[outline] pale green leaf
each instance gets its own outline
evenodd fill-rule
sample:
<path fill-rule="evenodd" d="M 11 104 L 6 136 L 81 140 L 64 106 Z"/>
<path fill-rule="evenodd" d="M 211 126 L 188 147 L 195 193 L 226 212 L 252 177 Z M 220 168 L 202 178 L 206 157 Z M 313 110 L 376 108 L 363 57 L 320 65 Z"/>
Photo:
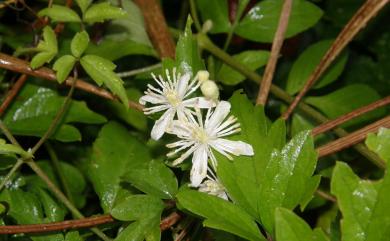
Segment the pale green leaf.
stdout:
<path fill-rule="evenodd" d="M 85 31 L 81 31 L 83 32 L 76 33 L 71 42 L 71 51 L 74 57 L 79 58 L 84 52 L 87 49 L 89 41 L 89 36 L 87 32 Z"/>
<path fill-rule="evenodd" d="M 333 40 L 323 40 L 321 41 L 309 46 L 298 58 L 294 63 L 288 77 L 286 91 L 290 94 L 294 94 L 300 91 L 303 86 L 319 63 L 321 59 L 329 48 L 333 42 Z M 325 72 L 321 76 L 313 87 L 314 89 L 323 87 L 333 82 L 339 77 L 343 70 L 347 61 L 348 57 L 348 53 L 345 51 L 340 54 L 340 55 Z"/>
<path fill-rule="evenodd" d="M 76 61 L 75 57 L 74 57 L 70 55 L 65 55 L 56 60 L 53 66 L 53 70 L 57 71 L 56 72 L 56 76 L 57 80 L 59 83 L 63 83 L 68 77 L 73 68 Z"/>
<path fill-rule="evenodd" d="M 251 50 L 247 50 L 233 56 L 236 61 L 246 66 L 251 70 L 255 70 L 263 66 L 267 63 L 269 55 L 268 51 Z M 223 64 L 218 74 L 217 80 L 227 85 L 234 85 L 238 84 L 244 80 L 245 76 L 241 74 L 229 66 L 225 64 Z"/>
<path fill-rule="evenodd" d="M 120 8 L 113 6 L 108 2 L 104 2 L 100 3 L 92 4 L 86 11 L 83 16 L 83 21 L 84 21 L 90 24 L 97 22 L 102 22 L 106 20 L 115 19 L 126 17 L 127 13 Z"/>
<path fill-rule="evenodd" d="M 209 227 L 226 231 L 247 239 L 250 240 L 260 240 L 264 241 L 266 240 L 261 234 L 253 218 L 241 208 L 231 202 L 225 200 L 218 197 L 192 190 L 184 190 L 177 193 L 177 198 L 180 205 L 193 213 L 205 218 L 204 225 Z"/>
<path fill-rule="evenodd" d="M 65 240 L 63 241 L 83 241 L 83 239 L 80 235 L 78 231 L 71 231 L 67 233 L 66 232 Z"/>
<path fill-rule="evenodd" d="M 55 34 L 53 30 L 48 26 L 46 26 L 43 30 L 43 39 L 39 41 L 37 48 L 36 48 L 39 53 L 35 55 L 32 59 L 30 64 L 31 68 L 35 69 L 40 67 L 46 63 L 48 63 L 54 58 L 58 51 L 57 43 L 57 39 Z"/>
<path fill-rule="evenodd" d="M 279 17 L 282 9 L 283 1 L 279 0 L 264 0 L 252 7 L 236 28 L 235 32 L 242 37 L 253 41 L 264 42 L 272 42 L 279 22 Z M 292 4 L 292 9 L 290 14 L 288 27 L 285 36 L 287 38 L 291 37 L 315 25 L 322 15 L 322 10 L 312 3 L 304 0 L 294 0 Z"/>
<path fill-rule="evenodd" d="M 54 22 L 80 22 L 81 20 L 78 14 L 73 10 L 68 7 L 55 4 L 54 4 L 49 8 L 45 8 L 38 12 L 38 16 L 42 17 L 43 16 L 48 16 Z"/>
<path fill-rule="evenodd" d="M 385 128 L 380 128 L 377 134 L 369 133 L 367 136 L 365 143 L 368 147 L 371 150 L 375 152 L 382 158 L 387 162 L 389 162 L 390 160 L 390 130 Z"/>
<path fill-rule="evenodd" d="M 20 147 L 12 144 L 7 144 L 5 140 L 0 138 L 0 154 L 5 154 L 7 155 L 12 154 L 16 154 L 21 156 L 25 158 L 31 157 L 33 156 L 29 153 L 25 151 Z"/>
<path fill-rule="evenodd" d="M 88 7 L 89 7 L 93 0 L 76 0 L 77 5 L 79 6 L 82 12 L 83 14 Z"/>

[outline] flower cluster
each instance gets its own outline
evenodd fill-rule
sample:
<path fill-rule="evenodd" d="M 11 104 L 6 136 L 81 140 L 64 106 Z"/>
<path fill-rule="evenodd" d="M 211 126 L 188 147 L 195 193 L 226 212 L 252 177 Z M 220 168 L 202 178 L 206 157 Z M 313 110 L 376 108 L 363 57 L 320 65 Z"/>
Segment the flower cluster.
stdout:
<path fill-rule="evenodd" d="M 161 76 L 152 75 L 158 87 L 149 85 L 145 95 L 140 98 L 140 103 L 144 105 L 148 103 L 153 106 L 144 108 L 145 115 L 161 112 L 165 111 L 155 123 L 151 132 L 152 139 L 157 140 L 161 138 L 164 133 L 172 134 L 178 137 L 178 141 L 168 144 L 167 147 L 173 150 L 166 155 L 170 157 L 183 153 L 173 161 L 173 165 L 178 165 L 188 158 L 192 155 L 192 165 L 190 177 L 192 187 L 198 187 L 200 191 L 228 199 L 223 187 L 218 180 L 215 174 L 218 163 L 213 151 L 215 150 L 232 161 L 232 155 L 253 155 L 253 149 L 251 145 L 241 141 L 232 141 L 224 138 L 227 136 L 240 132 L 240 125 L 234 116 L 228 116 L 230 111 L 231 106 L 229 102 L 225 101 L 219 101 L 219 92 L 215 82 L 209 79 L 208 71 L 199 71 L 195 77 L 191 79 L 190 74 L 186 73 L 182 75 L 173 68 L 172 75 L 166 70 L 166 80 Z M 190 97 L 195 93 L 199 87 L 205 97 Z"/>

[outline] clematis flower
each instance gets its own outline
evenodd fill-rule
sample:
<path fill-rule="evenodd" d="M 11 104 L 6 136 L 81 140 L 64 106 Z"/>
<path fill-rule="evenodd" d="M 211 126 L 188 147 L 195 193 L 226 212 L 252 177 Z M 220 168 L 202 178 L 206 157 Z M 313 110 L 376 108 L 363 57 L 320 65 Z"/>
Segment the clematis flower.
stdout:
<path fill-rule="evenodd" d="M 228 200 L 228 197 L 224 187 L 218 180 L 216 177 L 211 177 L 207 176 L 207 179 L 200 184 L 198 190 L 198 191 L 202 192 L 219 197 L 223 199 Z"/>
<path fill-rule="evenodd" d="M 144 113 L 147 115 L 159 112 L 165 111 L 159 119 L 155 123 L 151 132 L 151 137 L 155 140 L 161 139 L 167 128 L 172 122 L 176 115 L 181 119 L 185 119 L 189 112 L 188 108 L 198 107 L 199 108 L 210 108 L 216 104 L 214 102 L 202 97 L 189 98 L 190 95 L 199 88 L 200 85 L 197 74 L 190 82 L 190 74 L 187 73 L 183 75 L 176 73 L 175 67 L 172 72 L 172 79 L 168 70 L 166 70 L 166 81 L 160 74 L 158 77 L 152 74 L 153 78 L 158 85 L 157 88 L 149 84 L 144 96 L 139 99 L 140 104 L 144 105 L 148 103 L 155 105 L 151 107 L 144 108 Z"/>
<path fill-rule="evenodd" d="M 232 161 L 232 155 L 238 156 L 241 155 L 247 155 L 249 156 L 254 154 L 253 149 L 251 145 L 241 141 L 234 141 L 222 138 L 237 133 L 241 130 L 240 125 L 235 117 L 231 116 L 226 119 L 230 111 L 231 106 L 229 102 L 222 101 L 214 108 L 214 112 L 212 108 L 208 109 L 204 123 L 200 110 L 195 108 L 196 112 L 191 114 L 185 119 L 181 119 L 173 121 L 172 125 L 167 132 L 175 135 L 182 140 L 166 145 L 169 148 L 177 148 L 166 155 L 171 156 L 181 151 L 186 150 L 180 157 L 173 161 L 173 165 L 177 165 L 181 163 L 192 154 L 192 167 L 190 177 L 192 186 L 198 187 L 206 176 L 208 167 L 208 159 L 210 159 L 214 171 L 217 166 L 217 161 L 212 150 L 213 149 L 225 156 Z"/>

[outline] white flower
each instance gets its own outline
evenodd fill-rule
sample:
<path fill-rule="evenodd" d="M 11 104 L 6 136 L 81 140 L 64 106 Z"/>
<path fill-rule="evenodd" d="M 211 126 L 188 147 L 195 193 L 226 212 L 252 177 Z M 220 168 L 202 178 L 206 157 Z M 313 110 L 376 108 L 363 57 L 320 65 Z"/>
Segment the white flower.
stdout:
<path fill-rule="evenodd" d="M 225 189 L 223 185 L 218 181 L 213 179 L 214 178 L 209 178 L 199 185 L 199 191 L 202 192 L 219 197 L 223 199 L 228 200 L 228 197 L 225 191 Z"/>
<path fill-rule="evenodd" d="M 225 120 L 230 111 L 230 103 L 225 101 L 220 101 L 212 113 L 212 108 L 208 109 L 204 123 L 199 109 L 195 108 L 197 121 L 192 113 L 187 119 L 175 120 L 167 132 L 177 135 L 181 140 L 167 145 L 168 148 L 177 148 L 166 155 L 171 156 L 180 151 L 187 149 L 182 155 L 173 162 L 173 165 L 178 165 L 192 154 L 191 185 L 195 187 L 198 187 L 207 174 L 208 159 L 210 158 L 212 166 L 216 170 L 217 163 L 216 159 L 211 149 L 214 149 L 232 161 L 230 154 L 237 155 L 253 155 L 254 153 L 251 145 L 241 141 L 233 141 L 221 138 L 241 131 L 240 126 L 235 117 L 231 116 Z"/>
<path fill-rule="evenodd" d="M 200 85 L 197 76 L 190 81 L 190 74 L 186 73 L 182 77 L 180 73 L 176 74 L 176 69 L 174 68 L 172 72 L 172 79 L 167 69 L 166 71 L 166 80 L 160 75 L 157 77 L 152 73 L 153 78 L 159 87 L 157 88 L 149 84 L 146 92 L 145 90 L 145 95 L 140 98 L 139 102 L 144 105 L 148 102 L 155 106 L 144 108 L 144 113 L 148 115 L 162 111 L 166 111 L 155 123 L 151 132 L 151 136 L 155 141 L 162 137 L 167 128 L 172 122 L 176 114 L 181 119 L 185 119 L 185 115 L 188 115 L 188 108 L 194 107 L 203 108 L 210 108 L 214 105 L 212 101 L 207 100 L 203 97 L 199 97 L 187 99 L 192 93 L 198 89 Z"/>

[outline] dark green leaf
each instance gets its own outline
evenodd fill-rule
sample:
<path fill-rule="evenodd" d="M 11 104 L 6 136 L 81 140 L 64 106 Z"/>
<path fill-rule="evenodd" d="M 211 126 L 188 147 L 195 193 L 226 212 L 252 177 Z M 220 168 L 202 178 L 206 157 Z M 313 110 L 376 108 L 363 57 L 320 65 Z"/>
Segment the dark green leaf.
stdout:
<path fill-rule="evenodd" d="M 25 84 L 22 90 L 7 111 L 4 117 L 4 122 L 13 134 L 19 135 L 36 136 L 40 137 L 46 132 L 58 110 L 62 105 L 65 98 L 60 96 L 54 91 L 50 89 L 29 84 Z M 65 123 L 76 122 L 88 123 L 93 124 L 103 123 L 107 120 L 102 116 L 89 110 L 85 102 L 72 100 L 69 110 L 63 122 Z M 62 124 L 56 131 L 52 138 L 63 141 L 73 141 L 80 140 L 81 138 L 80 134 L 76 128 L 68 124 Z"/>
<path fill-rule="evenodd" d="M 165 164 L 160 161 L 155 160 L 151 160 L 150 162 L 143 163 L 139 166 L 135 166 L 128 172 L 124 175 L 123 179 L 129 182 L 133 185 L 138 189 L 146 193 L 160 198 L 167 199 L 172 199 L 177 191 L 177 182 L 176 178 L 174 174 Z"/>
<path fill-rule="evenodd" d="M 159 225 L 160 223 L 160 216 L 155 215 L 157 216 L 152 216 L 132 223 L 128 226 L 121 232 L 117 236 L 114 241 L 144 241 L 145 239 L 148 241 L 159 241 L 161 233 Z"/>
<path fill-rule="evenodd" d="M 111 211 L 111 215 L 116 219 L 123 221 L 135 221 L 147 218 L 153 216 L 159 216 L 164 208 L 164 204 L 161 199 L 153 196 L 145 195 L 131 195 L 122 200 L 114 206 Z"/>
<path fill-rule="evenodd" d="M 34 191 L 37 195 L 42 205 L 46 218 L 45 217 L 45 222 L 56 222 L 63 221 L 67 211 L 64 207 L 60 205 L 44 190 L 40 188 L 36 188 Z"/>
<path fill-rule="evenodd" d="M 86 22 L 91 24 L 97 22 L 102 22 L 106 20 L 115 19 L 126 17 L 126 12 L 124 11 L 120 8 L 112 6 L 109 2 L 104 2 L 100 3 L 92 4 L 86 11 L 83 16 L 83 20 Z"/>
<path fill-rule="evenodd" d="M 390 162 L 390 130 L 385 128 L 380 128 L 378 132 L 378 134 L 369 133 L 367 136 L 365 143 L 368 147 L 371 150 L 375 152 L 382 158 L 387 162 Z"/>
<path fill-rule="evenodd" d="M 298 92 L 303 86 L 318 64 L 319 64 L 321 59 L 332 44 L 333 40 L 323 40 L 308 47 L 298 58 L 294 63 L 288 77 L 286 90 L 290 94 L 294 94 Z M 320 88 L 325 86 L 333 82 L 339 77 L 343 70 L 348 59 L 348 55 L 345 50 L 332 64 L 316 83 L 312 88 Z"/>
<path fill-rule="evenodd" d="M 204 22 L 207 20 L 211 20 L 213 24 L 213 28 L 209 31 L 212 33 L 219 33 L 228 32 L 231 27 L 231 24 L 229 19 L 228 6 L 228 1 L 222 0 L 215 0 L 211 1 L 205 0 L 198 0 L 197 5 L 200 11 L 201 16 Z"/>
<path fill-rule="evenodd" d="M 120 183 L 122 175 L 134 167 L 151 160 L 148 150 L 145 145 L 141 143 L 122 126 L 114 122 L 110 122 L 102 128 L 93 146 L 93 152 L 90 159 L 89 171 L 89 175 L 97 194 L 99 195 L 102 207 L 105 212 L 109 212 L 113 206 L 118 194 L 119 190 L 122 189 Z"/>
<path fill-rule="evenodd" d="M 358 108 L 369 104 L 381 98 L 380 97 L 377 92 L 370 87 L 366 85 L 358 84 L 350 85 L 335 91 L 327 95 L 316 97 L 307 97 L 306 102 L 314 106 L 320 110 L 324 113 L 331 119 L 335 118 L 352 111 Z M 370 120 L 374 119 L 381 116 L 385 115 L 385 110 L 381 109 L 377 109 L 364 115 L 360 117 L 350 121 L 343 126 L 348 126 Z"/>
<path fill-rule="evenodd" d="M 57 71 L 56 72 L 57 81 L 60 83 L 63 83 L 67 78 L 72 70 L 74 65 L 76 62 L 76 58 L 70 55 L 65 55 L 56 60 L 56 61 L 53 66 L 53 70 Z"/>
<path fill-rule="evenodd" d="M 176 49 L 176 62 L 179 69 L 182 73 L 191 73 L 194 77 L 199 70 L 205 69 L 204 64 L 200 56 L 199 50 L 196 42 L 192 35 L 191 26 L 193 22 L 190 15 L 187 20 L 186 27 L 183 34 L 179 38 Z"/>
<path fill-rule="evenodd" d="M 345 241 L 385 241 L 389 240 L 390 234 L 390 205 L 390 176 L 388 167 L 384 179 L 378 182 L 374 182 L 366 180 L 362 180 L 356 176 L 348 165 L 339 161 L 334 169 L 331 184 L 331 191 L 337 198 L 339 207 L 343 215 L 341 222 L 342 240 Z"/>
<path fill-rule="evenodd" d="M 89 40 L 89 36 L 87 32 L 85 31 L 81 31 L 83 32 L 76 33 L 71 42 L 71 51 L 74 57 L 75 56 L 77 58 L 81 57 L 81 56 L 87 48 L 88 46 Z"/>
<path fill-rule="evenodd" d="M 38 16 L 42 17 L 43 16 L 48 16 L 54 22 L 80 22 L 81 20 L 78 14 L 74 11 L 68 7 L 54 4 L 49 8 L 45 8 L 40 11 L 39 10 Z"/>
<path fill-rule="evenodd" d="M 251 70 L 255 70 L 263 66 L 267 63 L 269 55 L 269 51 L 249 50 L 233 56 L 235 60 L 244 65 Z M 218 80 L 227 85 L 235 85 L 241 82 L 246 78 L 244 76 L 232 68 L 225 64 L 223 64 L 218 74 Z"/>
<path fill-rule="evenodd" d="M 249 240 L 266 240 L 261 234 L 255 222 L 252 217 L 239 207 L 232 203 L 217 197 L 196 191 L 190 190 L 185 190 L 178 193 L 177 198 L 181 206 L 195 214 L 196 214 L 205 218 L 204 225 L 210 227 L 226 231 L 232 233 Z"/>
<path fill-rule="evenodd" d="M 20 155 L 20 156 L 26 158 L 31 157 L 33 156 L 29 153 L 25 151 L 20 147 L 12 144 L 6 144 L 6 142 L 5 140 L 0 138 L 0 154 L 7 154 L 7 155 L 11 154 L 15 154 Z"/>
<path fill-rule="evenodd" d="M 80 61 L 81 65 L 91 78 L 99 85 L 103 83 L 109 88 L 111 92 L 118 96 L 119 98 L 126 107 L 128 107 L 128 98 L 125 90 L 123 86 L 123 82 L 120 77 L 117 76 L 113 71 L 116 66 L 110 61 L 95 55 L 87 55 L 82 57 Z"/>
<path fill-rule="evenodd" d="M 87 8 L 88 8 L 92 1 L 93 0 L 76 0 L 77 5 L 78 5 L 83 13 L 84 13 Z"/>
<path fill-rule="evenodd" d="M 238 25 L 235 32 L 242 37 L 253 41 L 264 42 L 272 42 L 277 28 L 282 7 L 284 1 L 276 0 L 265 0 L 258 3 L 253 7 Z M 285 36 L 287 38 L 295 35 L 315 25 L 322 15 L 322 10 L 317 7 L 313 4 L 304 0 L 294 0 L 292 4 L 292 8 L 289 20 L 289 24 Z"/>
<path fill-rule="evenodd" d="M 309 225 L 303 220 L 298 216 L 291 211 L 287 209 L 283 208 L 278 208 L 275 213 L 276 237 L 277 241 L 325 241 L 329 240 L 323 232 L 319 229 L 312 231 Z"/>

